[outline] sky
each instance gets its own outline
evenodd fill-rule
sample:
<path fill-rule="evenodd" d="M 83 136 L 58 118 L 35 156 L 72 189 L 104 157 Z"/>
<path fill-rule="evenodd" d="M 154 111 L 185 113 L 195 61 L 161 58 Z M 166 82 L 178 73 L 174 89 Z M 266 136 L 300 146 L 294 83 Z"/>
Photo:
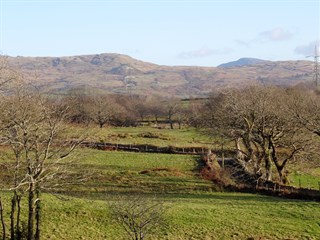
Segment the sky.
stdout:
<path fill-rule="evenodd" d="M 113 53 L 125 54 L 140 60 L 163 65 L 216 66 L 222 63 L 233 61 L 243 57 L 249 57 L 275 61 L 288 60 L 313 60 L 305 57 L 314 54 L 315 45 L 320 43 L 320 0 L 197 0 L 92 0 L 0 0 L 0 54 L 12 56 L 68 56 L 88 54 Z"/>

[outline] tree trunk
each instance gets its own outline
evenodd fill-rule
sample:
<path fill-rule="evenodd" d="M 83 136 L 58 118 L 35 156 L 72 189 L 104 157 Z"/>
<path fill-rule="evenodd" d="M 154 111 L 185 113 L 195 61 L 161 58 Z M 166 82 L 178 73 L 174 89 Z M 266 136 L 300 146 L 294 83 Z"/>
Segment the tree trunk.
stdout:
<path fill-rule="evenodd" d="M 17 195 L 17 215 L 16 228 L 16 232 L 17 240 L 21 240 L 22 238 L 22 233 L 20 227 L 20 220 L 21 206 L 20 204 L 21 200 L 21 196 Z"/>
<path fill-rule="evenodd" d="M 11 204 L 10 221 L 10 239 L 13 240 L 15 239 L 15 229 L 16 231 L 15 223 L 15 216 L 17 200 L 17 195 L 16 191 L 14 191 L 13 196 L 11 200 Z"/>
<path fill-rule="evenodd" d="M 272 141 L 273 140 L 270 140 L 270 144 L 272 151 L 272 155 L 271 153 L 272 160 L 274 163 L 276 167 L 279 177 L 279 182 L 285 184 L 287 184 L 288 180 L 286 175 L 283 171 L 285 168 L 286 163 L 288 162 L 289 158 L 285 159 L 282 163 L 283 164 L 280 164 L 278 158 L 277 159 L 276 149 Z M 293 157 L 293 152 L 292 155 Z"/>
<path fill-rule="evenodd" d="M 6 230 L 3 214 L 3 207 L 2 200 L 0 197 L 0 215 L 2 227 L 2 239 L 5 240 L 6 238 Z"/>
<path fill-rule="evenodd" d="M 174 129 L 173 124 L 173 122 L 170 116 L 169 121 L 170 125 L 170 129 Z"/>
<path fill-rule="evenodd" d="M 235 142 L 237 153 L 236 152 L 237 156 L 238 161 L 239 160 L 243 160 L 243 152 L 242 154 L 240 144 L 240 140 L 241 139 L 237 138 L 236 137 Z"/>
<path fill-rule="evenodd" d="M 245 170 L 247 170 L 246 162 L 244 160 L 244 155 L 242 151 L 241 150 L 240 142 L 240 138 L 236 138 L 235 141 L 236 148 L 237 152 L 236 155 L 237 153 L 236 157 L 238 161 Z"/>
<path fill-rule="evenodd" d="M 41 205 L 40 194 L 40 190 L 37 190 L 37 192 L 36 196 L 37 194 L 36 198 L 37 196 L 35 211 L 36 228 L 35 236 L 35 240 L 40 240 L 40 235 L 41 227 L 40 229 L 41 223 Z"/>
<path fill-rule="evenodd" d="M 277 167 L 277 169 L 279 177 L 279 182 L 283 184 L 287 184 L 288 182 L 287 174 L 284 172 L 284 168 L 282 167 Z"/>
<path fill-rule="evenodd" d="M 35 195 L 34 191 L 34 184 L 32 183 L 31 182 L 29 186 L 28 199 L 28 217 L 27 236 L 27 240 L 33 240 L 34 238 L 33 234 L 34 232 L 34 199 Z"/>
<path fill-rule="evenodd" d="M 283 181 L 283 179 L 282 170 L 278 168 L 277 169 L 279 177 L 279 182 L 282 183 Z"/>
<path fill-rule="evenodd" d="M 268 181 L 272 181 L 272 170 L 271 166 L 272 166 L 271 164 L 270 153 L 267 152 L 265 156 L 265 164 L 266 176 L 266 180 Z"/>

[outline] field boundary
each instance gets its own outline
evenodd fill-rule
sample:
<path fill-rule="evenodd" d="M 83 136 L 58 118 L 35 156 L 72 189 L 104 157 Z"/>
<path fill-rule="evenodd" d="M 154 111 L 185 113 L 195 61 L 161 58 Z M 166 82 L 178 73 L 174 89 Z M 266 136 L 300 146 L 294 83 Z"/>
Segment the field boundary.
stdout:
<path fill-rule="evenodd" d="M 112 143 L 90 142 L 83 142 L 80 146 L 87 147 L 88 147 L 100 150 L 111 151 L 119 151 L 140 152 L 153 153 L 176 154 L 199 155 L 204 155 L 209 153 L 210 152 L 214 151 L 215 150 L 209 148 L 203 147 L 178 147 L 172 146 L 160 147 L 155 145 L 147 144 L 118 144 Z"/>
<path fill-rule="evenodd" d="M 316 201 L 320 201 L 320 191 L 312 189 L 303 188 L 299 188 L 292 186 L 283 185 L 276 182 L 271 181 L 267 181 L 261 178 L 256 178 L 251 174 L 247 172 L 244 168 L 240 166 L 235 159 L 230 158 L 224 161 L 222 168 L 222 162 L 216 158 L 214 154 L 208 155 L 202 155 L 201 159 L 204 164 L 204 168 L 213 171 L 211 175 L 215 177 L 218 173 L 214 172 L 218 170 L 214 167 L 214 161 L 216 161 L 220 166 L 222 170 L 229 172 L 231 178 L 235 180 L 236 184 L 231 184 L 223 185 L 222 187 L 227 190 L 231 191 L 251 193 L 255 193 L 272 196 L 294 199 L 309 200 Z"/>
<path fill-rule="evenodd" d="M 243 169 L 238 166 L 239 165 L 236 160 L 232 158 L 228 158 L 223 163 L 224 169 L 232 169 L 231 177 L 236 180 L 237 184 L 235 185 L 228 185 L 222 186 L 225 190 L 233 191 L 251 193 L 257 193 L 265 195 L 296 199 L 320 201 L 320 191 L 316 190 L 283 185 L 276 182 L 269 181 L 259 178 L 257 179 Z M 87 147 L 105 151 L 118 151 L 139 152 L 152 153 L 175 154 L 197 155 L 200 156 L 200 160 L 204 163 L 204 168 L 212 169 L 211 163 L 208 160 L 208 156 L 215 152 L 214 149 L 203 147 L 179 147 L 171 146 L 161 147 L 149 144 L 117 144 L 113 143 L 91 142 L 87 141 L 81 143 L 81 147 Z M 223 162 L 216 160 L 221 167 L 222 163 Z"/>

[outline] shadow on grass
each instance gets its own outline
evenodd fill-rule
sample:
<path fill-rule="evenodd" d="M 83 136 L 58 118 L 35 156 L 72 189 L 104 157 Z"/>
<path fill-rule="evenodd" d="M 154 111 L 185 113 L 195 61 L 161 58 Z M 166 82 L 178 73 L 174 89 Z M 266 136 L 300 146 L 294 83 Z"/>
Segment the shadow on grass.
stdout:
<path fill-rule="evenodd" d="M 211 202 L 212 204 L 227 205 L 234 201 L 238 205 L 257 205 L 262 203 L 271 204 L 294 204 L 298 202 L 314 202 L 312 201 L 299 200 L 291 199 L 286 199 L 275 197 L 256 194 L 243 193 L 223 192 L 196 192 L 188 193 L 180 192 L 182 193 L 170 192 L 164 193 L 151 191 L 139 189 L 133 189 L 129 186 L 122 186 L 121 188 L 113 189 L 104 192 L 90 191 L 85 192 L 85 193 L 81 191 L 77 192 L 78 191 L 61 192 L 62 195 L 65 195 L 80 198 L 94 200 L 110 200 L 119 195 L 128 196 L 141 195 L 147 197 L 156 197 L 167 202 L 188 201 L 192 202 L 197 201 L 206 203 Z"/>

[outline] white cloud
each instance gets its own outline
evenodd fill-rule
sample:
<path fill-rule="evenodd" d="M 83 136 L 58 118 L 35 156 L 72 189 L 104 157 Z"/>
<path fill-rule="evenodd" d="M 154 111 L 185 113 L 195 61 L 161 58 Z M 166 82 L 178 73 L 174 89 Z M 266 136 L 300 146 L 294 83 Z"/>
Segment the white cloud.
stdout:
<path fill-rule="evenodd" d="M 258 34 L 257 40 L 261 42 L 274 41 L 284 41 L 288 40 L 292 38 L 294 34 L 291 32 L 284 29 L 280 27 L 278 27 L 271 30 L 265 31 Z"/>
<path fill-rule="evenodd" d="M 320 52 L 320 40 L 318 40 L 316 41 L 310 42 L 309 44 L 301 45 L 296 47 L 294 51 L 295 54 L 307 56 L 310 55 L 314 55 L 315 53 L 315 46 L 317 46 L 317 53 L 319 56 Z"/>
<path fill-rule="evenodd" d="M 205 47 L 199 48 L 201 49 L 190 51 L 186 51 L 182 52 L 177 55 L 178 58 L 185 58 L 183 59 L 192 58 L 201 58 L 208 57 L 214 55 L 222 55 L 227 54 L 232 52 L 233 50 L 229 48 L 219 49 L 212 49 Z"/>
<path fill-rule="evenodd" d="M 271 30 L 264 31 L 259 33 L 255 38 L 246 40 L 235 40 L 236 44 L 237 44 L 240 46 L 250 48 L 254 45 L 258 43 L 273 42 L 277 42 L 290 40 L 294 35 L 295 34 L 291 32 L 280 27 L 276 27 Z"/>

